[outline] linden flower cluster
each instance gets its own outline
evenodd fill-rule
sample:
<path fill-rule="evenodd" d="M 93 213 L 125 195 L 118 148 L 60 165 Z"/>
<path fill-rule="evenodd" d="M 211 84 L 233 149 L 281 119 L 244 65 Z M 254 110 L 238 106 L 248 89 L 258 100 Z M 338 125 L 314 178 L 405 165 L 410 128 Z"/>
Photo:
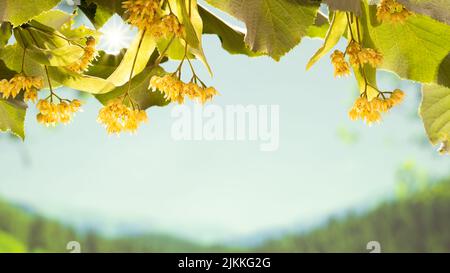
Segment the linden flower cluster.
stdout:
<path fill-rule="evenodd" d="M 379 21 L 384 22 L 392 22 L 396 23 L 398 22 L 402 23 L 406 21 L 408 17 L 412 15 L 413 14 L 409 11 L 402 5 L 395 0 L 381 0 L 381 1 L 377 9 L 377 17 Z"/>
<path fill-rule="evenodd" d="M 375 98 L 370 101 L 364 96 L 357 99 L 349 113 L 350 119 L 354 121 L 360 118 L 370 124 L 381 121 L 381 114 L 389 111 L 393 107 L 401 103 L 404 97 L 404 93 L 402 90 L 396 89 L 391 94 L 389 98 Z"/>
<path fill-rule="evenodd" d="M 39 114 L 37 116 L 37 120 L 38 122 L 47 126 L 54 126 L 58 123 L 66 124 L 70 122 L 73 114 L 79 111 L 81 106 L 81 102 L 75 99 L 75 100 L 67 102 L 62 100 L 58 105 L 52 102 L 47 100 L 40 100 L 37 104 L 37 109 L 39 110 Z"/>
<path fill-rule="evenodd" d="M 166 75 L 162 77 L 156 76 L 152 77 L 150 84 L 150 88 L 153 90 L 159 90 L 164 93 L 166 99 L 183 105 L 186 95 L 192 100 L 197 100 L 203 104 L 211 100 L 214 96 L 218 94 L 217 90 L 213 87 L 202 87 L 193 82 L 185 83 L 176 77 L 172 75 Z"/>
<path fill-rule="evenodd" d="M 132 133 L 135 133 L 142 122 L 147 122 L 148 118 L 146 112 L 142 110 L 132 109 L 124 104 L 122 99 L 118 98 L 108 102 L 108 104 L 100 110 L 97 121 L 105 126 L 108 133 L 111 134 L 118 134 L 124 131 L 128 131 Z"/>
<path fill-rule="evenodd" d="M 375 68 L 381 64 L 383 60 L 383 55 L 374 49 L 368 48 L 362 48 L 360 44 L 352 40 L 349 44 L 347 48 L 345 53 L 336 49 L 331 56 L 331 61 L 334 67 L 334 77 L 346 76 L 350 74 L 350 65 L 354 66 L 360 66 L 368 63 Z M 350 64 L 345 60 L 345 55 L 348 55 Z"/>
<path fill-rule="evenodd" d="M 141 30 L 147 31 L 157 38 L 166 37 L 170 34 L 174 34 L 178 37 L 182 36 L 184 32 L 184 28 L 176 16 L 171 13 L 165 16 L 159 0 L 130 0 L 123 2 L 122 5 L 129 17 L 127 21 Z"/>
<path fill-rule="evenodd" d="M 86 47 L 84 47 L 84 53 L 80 60 L 79 60 L 73 64 L 69 65 L 67 68 L 71 71 L 78 73 L 87 71 L 93 60 L 97 58 L 98 54 L 95 47 L 96 46 L 96 42 L 95 38 L 91 37 L 87 37 Z"/>
<path fill-rule="evenodd" d="M 27 76 L 22 73 L 19 74 L 17 74 L 11 79 L 9 81 L 4 79 L 0 81 L 0 91 L 2 94 L 3 99 L 7 99 L 11 97 L 14 98 L 19 94 L 21 90 L 24 90 L 24 101 L 31 101 L 36 102 L 38 94 L 38 90 L 43 88 L 44 84 L 42 78 L 36 77 Z"/>
<path fill-rule="evenodd" d="M 152 35 L 156 37 L 166 37 L 170 34 L 174 34 L 178 37 L 182 37 L 184 33 L 184 29 L 182 24 L 179 23 L 178 19 L 175 15 L 171 14 L 168 15 L 163 17 L 162 18 L 159 22 L 155 23 L 151 30 Z"/>
<path fill-rule="evenodd" d="M 375 68 L 381 64 L 383 60 L 383 55 L 374 49 L 370 48 L 362 48 L 360 44 L 355 41 L 351 41 L 346 51 L 349 56 L 350 63 L 352 66 L 356 66 L 363 65 L 367 63 L 371 65 L 371 66 Z"/>
<path fill-rule="evenodd" d="M 345 55 L 342 51 L 336 50 L 335 50 L 333 54 L 331 56 L 331 61 L 334 67 L 334 76 L 337 77 L 346 76 L 350 74 L 350 66 L 345 59 Z"/>

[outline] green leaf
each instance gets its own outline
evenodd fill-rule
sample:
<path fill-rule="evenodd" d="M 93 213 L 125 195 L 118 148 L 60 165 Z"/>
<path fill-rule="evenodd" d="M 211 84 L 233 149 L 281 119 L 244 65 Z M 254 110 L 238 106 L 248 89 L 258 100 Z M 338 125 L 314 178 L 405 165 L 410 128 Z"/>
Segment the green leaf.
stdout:
<path fill-rule="evenodd" d="M 72 72 L 63 67 L 55 67 L 49 66 L 48 69 L 52 82 L 52 86 L 56 88 L 63 85 L 73 89 L 94 94 L 106 93 L 114 89 L 116 87 L 112 83 L 102 78 L 85 75 L 81 75 Z M 0 57 L 4 62 L 7 68 L 16 72 L 21 72 L 23 49 L 17 44 L 7 46 L 0 51 Z M 38 76 L 44 79 L 45 87 L 48 87 L 47 75 L 46 74 L 43 66 L 35 61 L 26 54 L 25 57 L 25 62 L 24 71 L 27 75 L 34 76 Z"/>
<path fill-rule="evenodd" d="M 6 79 L 8 80 L 12 78 L 16 73 L 16 72 L 11 70 L 7 67 L 3 61 L 3 60 L 0 59 L 0 71 L 1 79 Z"/>
<path fill-rule="evenodd" d="M 153 92 L 154 91 L 149 90 L 149 85 L 151 78 L 155 75 L 163 76 L 166 72 L 160 67 L 156 67 L 152 69 L 152 67 L 147 67 L 144 71 L 131 80 L 131 88 L 128 83 L 120 87 L 115 88 L 114 90 L 106 94 L 100 95 L 96 95 L 96 98 L 103 104 L 107 104 L 110 100 L 118 97 L 125 94 L 128 90 L 130 96 L 134 102 L 138 104 L 140 109 L 147 109 L 153 106 L 166 106 L 171 102 L 166 100 L 161 92 L 157 91 Z"/>
<path fill-rule="evenodd" d="M 43 25 L 45 25 L 54 29 L 60 29 L 63 25 L 68 23 L 72 20 L 73 20 L 74 15 L 65 12 L 60 10 L 50 10 L 42 13 L 34 18 L 32 19 L 42 24 Z"/>
<path fill-rule="evenodd" d="M 266 53 L 276 60 L 278 60 L 300 42 L 302 37 L 308 34 L 308 30 L 314 23 L 319 5 L 311 1 L 301 0 L 207 0 L 208 3 L 226 12 L 245 23 L 247 28 L 247 32 L 245 40 L 252 51 Z"/>
<path fill-rule="evenodd" d="M 30 58 L 43 65 L 54 66 L 66 66 L 71 64 L 75 62 L 80 59 L 84 55 L 84 51 L 81 47 L 73 45 L 67 45 L 63 47 L 50 50 L 41 49 L 33 45 L 33 46 L 27 48 L 26 52 Z"/>
<path fill-rule="evenodd" d="M 362 11 L 361 8 L 361 0 L 324 0 L 323 3 L 327 4 L 330 10 L 335 11 L 345 11 L 352 12 L 358 16 L 360 16 Z"/>
<path fill-rule="evenodd" d="M 68 42 L 64 35 L 52 28 L 42 24 L 36 21 L 31 21 L 27 27 L 18 27 L 14 29 L 14 35 L 16 39 L 20 46 L 24 48 L 28 48 L 34 46 L 44 49 L 48 49 L 50 50 L 68 45 Z"/>
<path fill-rule="evenodd" d="M 57 5 L 61 0 L 2 0 L 0 3 L 0 22 L 5 21 L 11 22 L 14 26 L 18 26 L 29 21 L 43 12 L 51 9 Z"/>
<path fill-rule="evenodd" d="M 427 15 L 437 20 L 450 25 L 450 5 L 448 0 L 396 0 L 402 4 L 408 9 L 416 13 Z"/>
<path fill-rule="evenodd" d="M 0 51 L 0 58 L 4 63 L 9 70 L 14 71 L 14 74 L 21 72 L 23 54 L 24 50 L 17 44 L 7 46 Z M 25 55 L 25 60 L 24 71 L 27 75 L 34 76 L 39 76 L 45 79 L 45 72 L 42 66 L 37 63 L 31 59 L 28 55 Z"/>
<path fill-rule="evenodd" d="M 87 0 L 88 4 L 93 3 L 97 4 L 96 5 L 101 7 L 109 12 L 113 14 L 116 13 L 119 15 L 123 15 L 125 11 L 122 7 L 122 3 L 123 1 L 102 0 Z"/>
<path fill-rule="evenodd" d="M 12 28 L 11 24 L 7 22 L 4 22 L 0 24 L 0 48 L 5 46 L 8 42 L 10 38 L 12 35 Z"/>
<path fill-rule="evenodd" d="M 450 139 L 450 89 L 436 85 L 424 85 L 422 91 L 422 102 L 420 108 L 420 113 L 428 136 L 432 144 L 436 145 L 442 143 L 449 143 Z"/>
<path fill-rule="evenodd" d="M 379 23 L 376 18 L 376 6 L 369 6 L 365 4 L 361 21 L 363 36 L 363 45 L 366 47 L 375 48 L 383 54 L 384 58 L 381 68 L 397 73 L 400 77 L 424 83 L 439 83 L 450 88 L 450 83 L 449 76 L 440 74 L 449 71 L 450 33 L 450 26 L 434 20 L 427 16 L 419 15 L 410 16 L 405 23 Z"/>
<path fill-rule="evenodd" d="M 345 12 L 338 11 L 334 13 L 331 25 L 328 31 L 323 45 L 314 55 L 310 60 L 307 65 L 306 69 L 309 69 L 320 59 L 336 46 L 340 39 L 344 34 L 347 28 L 347 17 Z"/>
<path fill-rule="evenodd" d="M 26 104 L 20 101 L 16 100 L 6 100 L 0 99 L 0 132 L 10 132 L 24 140 L 25 136 L 24 128 L 24 124 L 26 112 Z"/>
<path fill-rule="evenodd" d="M 222 47 L 230 53 L 233 54 L 242 54 L 247 55 L 252 57 L 257 56 L 261 56 L 262 54 L 255 52 L 251 51 L 245 42 L 245 34 L 234 27 L 228 24 L 205 8 L 199 6 L 199 13 L 204 23 L 203 34 L 214 34 L 218 36 L 222 44 Z"/>
<path fill-rule="evenodd" d="M 120 64 L 126 52 L 124 48 L 118 55 L 114 55 L 108 54 L 103 51 L 100 51 L 99 54 L 98 58 L 92 62 L 92 65 L 86 73 L 88 75 L 103 78 L 108 78 L 116 69 Z"/>
<path fill-rule="evenodd" d="M 83 13 L 87 16 L 94 26 L 98 29 L 102 27 L 114 14 L 114 13 L 118 13 L 119 15 L 123 15 L 123 10 L 121 7 L 121 1 L 103 1 L 99 0 L 91 1 L 82 0 L 79 7 Z"/>

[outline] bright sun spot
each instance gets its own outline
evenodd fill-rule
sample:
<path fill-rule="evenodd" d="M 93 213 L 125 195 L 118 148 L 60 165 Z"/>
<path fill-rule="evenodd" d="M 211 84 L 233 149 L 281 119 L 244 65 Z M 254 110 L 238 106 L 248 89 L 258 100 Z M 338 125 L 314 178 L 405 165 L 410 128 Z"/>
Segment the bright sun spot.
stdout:
<path fill-rule="evenodd" d="M 108 21 L 100 30 L 102 34 L 98 48 L 105 51 L 106 53 L 115 55 L 119 54 L 121 49 L 128 48 L 136 34 L 136 30 L 132 28 L 124 22 L 120 16 L 114 14 Z"/>

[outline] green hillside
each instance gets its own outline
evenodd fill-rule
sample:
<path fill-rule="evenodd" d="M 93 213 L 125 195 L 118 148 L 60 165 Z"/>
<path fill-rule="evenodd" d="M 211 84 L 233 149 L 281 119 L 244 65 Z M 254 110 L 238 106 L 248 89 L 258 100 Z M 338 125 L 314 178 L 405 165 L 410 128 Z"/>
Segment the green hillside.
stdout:
<path fill-rule="evenodd" d="M 71 241 L 77 241 L 81 244 L 82 252 L 174 252 L 178 251 L 189 252 L 208 251 L 209 249 L 201 247 L 191 242 L 170 236 L 153 234 L 138 236 L 111 238 L 104 237 L 95 232 L 77 232 L 72 228 L 59 222 L 29 212 L 16 206 L 4 201 L 0 201 L 0 252 L 69 252 L 66 248 L 67 243 Z"/>
<path fill-rule="evenodd" d="M 425 188 L 399 200 L 385 202 L 373 210 L 360 214 L 349 214 L 345 217 L 337 219 L 332 219 L 324 226 L 302 234 L 290 234 L 281 239 L 271 241 L 258 248 L 257 251 L 268 252 L 367 252 L 366 247 L 368 241 L 378 241 L 381 245 L 381 252 L 450 252 L 450 179 Z"/>

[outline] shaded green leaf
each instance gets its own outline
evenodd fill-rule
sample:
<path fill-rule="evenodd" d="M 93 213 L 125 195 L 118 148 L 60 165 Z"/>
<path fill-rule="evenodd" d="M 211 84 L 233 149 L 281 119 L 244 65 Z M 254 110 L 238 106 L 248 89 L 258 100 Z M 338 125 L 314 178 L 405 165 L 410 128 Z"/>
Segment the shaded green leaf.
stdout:
<path fill-rule="evenodd" d="M 118 13 L 119 15 L 123 15 L 123 10 L 121 7 L 121 1 L 103 1 L 99 0 L 91 1 L 82 0 L 79 8 L 88 18 L 97 29 L 102 27 L 114 14 L 114 13 Z"/>
<path fill-rule="evenodd" d="M 126 50 L 122 50 L 118 55 L 114 55 L 108 54 L 103 51 L 100 51 L 97 59 L 93 61 L 92 65 L 89 69 L 86 74 L 89 75 L 98 77 L 103 78 L 108 78 L 116 69 L 120 64 L 126 52 Z"/>
<path fill-rule="evenodd" d="M 4 47 L 7 44 L 9 40 L 12 35 L 12 28 L 11 24 L 7 22 L 4 22 L 0 24 L 0 47 Z"/>
<path fill-rule="evenodd" d="M 437 20 L 450 25 L 450 4 L 448 0 L 396 0 L 402 4 L 408 9 L 416 13 L 427 15 Z"/>
<path fill-rule="evenodd" d="M 115 88 L 114 90 L 106 94 L 100 95 L 96 95 L 96 98 L 103 104 L 107 104 L 110 100 L 118 97 L 123 95 L 129 91 L 129 94 L 133 101 L 133 102 L 138 104 L 140 109 L 147 109 L 153 106 L 166 106 L 171 102 L 166 100 L 161 92 L 157 91 L 153 91 L 149 90 L 149 85 L 151 78 L 155 75 L 163 76 L 166 72 L 160 67 L 148 67 L 141 73 L 131 80 L 131 87 L 128 83 L 120 87 Z"/>
<path fill-rule="evenodd" d="M 208 3 L 226 12 L 245 23 L 247 28 L 247 32 L 245 40 L 250 47 L 252 51 L 266 53 L 276 60 L 278 60 L 300 42 L 301 38 L 307 35 L 309 27 L 314 24 L 319 5 L 316 1 L 296 0 L 206 0 Z"/>
<path fill-rule="evenodd" d="M 258 56 L 263 55 L 256 52 L 251 51 L 245 42 L 245 34 L 234 27 L 228 24 L 224 21 L 209 11 L 205 8 L 199 6 L 199 13 L 204 23 L 203 34 L 214 34 L 218 36 L 221 41 L 223 48 L 232 54 L 244 54 L 250 56 Z"/>
<path fill-rule="evenodd" d="M 327 4 L 330 10 L 335 11 L 337 11 L 352 12 L 358 16 L 360 16 L 362 11 L 361 8 L 361 0 L 324 0 L 323 3 Z"/>

